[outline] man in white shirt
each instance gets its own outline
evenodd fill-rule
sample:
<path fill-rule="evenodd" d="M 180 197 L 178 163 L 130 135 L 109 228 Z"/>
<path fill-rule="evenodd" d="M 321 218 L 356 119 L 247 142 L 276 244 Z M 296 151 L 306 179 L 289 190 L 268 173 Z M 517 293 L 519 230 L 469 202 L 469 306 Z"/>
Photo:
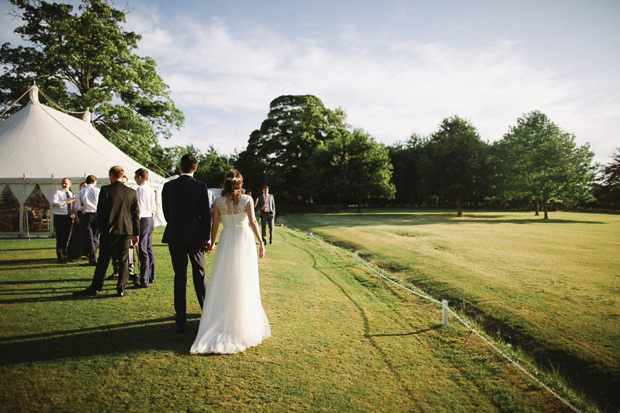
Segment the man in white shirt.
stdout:
<path fill-rule="evenodd" d="M 64 178 L 61 182 L 61 189 L 57 189 L 52 195 L 53 218 L 54 226 L 56 233 L 56 252 L 59 263 L 67 263 L 67 246 L 71 229 L 72 219 L 72 203 L 76 200 L 70 188 L 72 183 L 69 178 Z"/>
<path fill-rule="evenodd" d="M 148 181 L 148 171 L 143 168 L 139 168 L 135 173 L 135 182 L 139 185 L 136 192 L 140 216 L 139 256 L 140 268 L 140 282 L 139 287 L 144 288 L 148 287 L 148 284 L 154 282 L 154 258 L 152 246 L 152 234 L 154 227 L 154 222 L 153 218 L 156 208 L 155 193 Z"/>
<path fill-rule="evenodd" d="M 84 221 L 83 225 L 86 232 L 87 254 L 89 261 L 88 265 L 95 266 L 97 261 L 95 256 L 98 242 L 98 232 L 97 217 L 96 215 L 100 189 L 95 186 L 97 181 L 96 177 L 90 174 L 86 179 L 86 186 L 79 191 L 77 197 L 78 209 L 81 210 Z"/>

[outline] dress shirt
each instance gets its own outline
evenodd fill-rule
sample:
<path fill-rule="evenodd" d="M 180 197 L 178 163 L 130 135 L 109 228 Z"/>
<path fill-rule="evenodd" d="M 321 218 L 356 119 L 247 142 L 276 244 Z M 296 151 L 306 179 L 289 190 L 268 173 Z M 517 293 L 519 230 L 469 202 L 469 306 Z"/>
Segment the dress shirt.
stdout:
<path fill-rule="evenodd" d="M 148 218 L 153 217 L 156 208 L 155 195 L 154 191 L 147 181 L 141 183 L 136 190 L 136 195 L 138 203 L 140 214 L 140 218 Z"/>
<path fill-rule="evenodd" d="M 263 211 L 267 212 L 271 212 L 269 202 L 269 194 L 263 194 L 263 199 L 265 210 Z"/>
<path fill-rule="evenodd" d="M 73 197 L 73 193 L 69 190 L 68 192 L 63 189 L 58 189 L 53 193 L 52 197 L 53 215 L 69 215 L 70 208 L 66 207 L 69 205 L 66 202 L 66 200 Z"/>
<path fill-rule="evenodd" d="M 78 209 L 85 213 L 96 213 L 100 189 L 95 186 L 95 184 L 88 184 L 78 192 Z"/>

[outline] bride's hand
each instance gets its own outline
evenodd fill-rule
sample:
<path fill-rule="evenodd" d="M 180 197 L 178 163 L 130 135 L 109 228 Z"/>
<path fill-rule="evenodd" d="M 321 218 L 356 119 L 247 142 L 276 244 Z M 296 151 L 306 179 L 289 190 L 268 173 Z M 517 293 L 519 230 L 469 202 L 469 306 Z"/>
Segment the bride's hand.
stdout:
<path fill-rule="evenodd" d="M 263 243 L 259 244 L 259 258 L 260 258 L 264 257 L 265 253 L 265 248 L 263 244 L 261 244 Z"/>

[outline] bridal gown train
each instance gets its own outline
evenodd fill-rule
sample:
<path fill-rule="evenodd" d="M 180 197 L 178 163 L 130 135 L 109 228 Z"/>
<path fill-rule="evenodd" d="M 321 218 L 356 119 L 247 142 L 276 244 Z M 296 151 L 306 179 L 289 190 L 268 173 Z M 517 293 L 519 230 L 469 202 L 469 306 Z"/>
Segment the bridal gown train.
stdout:
<path fill-rule="evenodd" d="M 251 196 L 244 195 L 236 206 L 231 199 L 219 196 L 214 203 L 220 215 L 220 221 L 223 227 L 215 251 L 208 280 L 206 282 L 206 292 L 201 319 L 197 336 L 190 350 L 192 354 L 214 353 L 223 354 L 231 354 L 243 351 L 247 348 L 257 345 L 270 336 L 270 327 L 261 303 L 256 245 L 254 236 L 249 224 L 249 218 L 246 212 L 247 203 L 252 201 Z"/>

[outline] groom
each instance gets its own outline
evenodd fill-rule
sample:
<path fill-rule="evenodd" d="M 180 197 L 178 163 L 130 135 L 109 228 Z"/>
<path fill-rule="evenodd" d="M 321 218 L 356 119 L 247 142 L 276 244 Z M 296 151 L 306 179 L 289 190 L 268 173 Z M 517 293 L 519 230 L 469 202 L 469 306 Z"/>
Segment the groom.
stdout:
<path fill-rule="evenodd" d="M 198 161 L 193 155 L 187 154 L 181 158 L 180 166 L 181 176 L 165 184 L 162 191 L 162 203 L 164 216 L 167 222 L 164 232 L 162 242 L 168 243 L 174 274 L 174 304 L 176 315 L 175 320 L 178 333 L 183 334 L 187 320 L 186 307 L 186 291 L 188 256 L 192 266 L 193 282 L 198 301 L 202 310 L 205 294 L 205 287 L 204 252 L 209 246 L 211 223 L 209 199 L 207 185 L 193 178 L 193 174 L 197 168 Z"/>

